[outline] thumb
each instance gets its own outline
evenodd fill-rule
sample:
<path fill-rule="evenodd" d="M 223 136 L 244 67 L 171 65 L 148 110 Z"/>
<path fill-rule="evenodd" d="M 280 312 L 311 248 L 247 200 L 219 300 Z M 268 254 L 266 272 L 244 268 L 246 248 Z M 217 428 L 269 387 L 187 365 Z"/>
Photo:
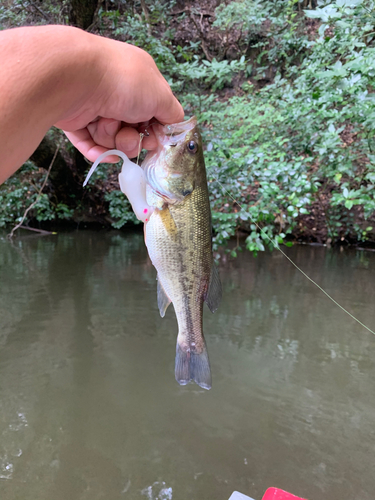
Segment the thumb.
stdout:
<path fill-rule="evenodd" d="M 154 118 L 158 120 L 160 123 L 167 124 L 177 123 L 183 121 L 184 117 L 184 111 L 182 106 L 173 94 L 171 89 L 167 82 L 164 80 L 163 90 L 159 94 L 158 104 L 156 110 L 154 114 Z"/>

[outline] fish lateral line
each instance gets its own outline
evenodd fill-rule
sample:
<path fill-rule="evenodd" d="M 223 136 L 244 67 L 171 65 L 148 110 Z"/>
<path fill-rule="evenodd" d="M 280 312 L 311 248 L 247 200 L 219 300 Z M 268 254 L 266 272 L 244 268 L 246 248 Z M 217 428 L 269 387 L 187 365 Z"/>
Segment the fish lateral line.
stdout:
<path fill-rule="evenodd" d="M 306 278 L 322 292 L 338 307 L 361 326 L 374 335 L 375 335 L 375 332 L 357 318 L 340 304 L 317 283 L 300 268 L 286 253 L 282 251 L 277 241 L 272 239 L 268 235 L 258 224 L 252 217 L 248 212 L 248 214 L 250 219 L 255 226 L 259 229 L 262 234 L 266 236 L 276 249 L 279 250 L 284 257 Z M 237 201 L 215 176 L 211 174 L 214 179 L 220 186 L 225 193 L 242 209 L 243 209 L 242 205 Z"/>

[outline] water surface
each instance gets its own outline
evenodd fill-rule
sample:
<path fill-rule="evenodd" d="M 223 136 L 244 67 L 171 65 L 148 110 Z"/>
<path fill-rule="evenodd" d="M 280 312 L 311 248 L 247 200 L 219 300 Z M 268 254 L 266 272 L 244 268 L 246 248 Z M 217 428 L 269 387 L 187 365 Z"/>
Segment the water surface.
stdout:
<path fill-rule="evenodd" d="M 285 260 L 280 253 L 262 254 L 256 259 L 246 253 L 220 267 L 225 297 L 215 316 L 206 308 L 204 322 L 213 375 L 213 388 L 208 392 L 194 385 L 181 387 L 174 381 L 174 360 L 177 325 L 172 306 L 161 320 L 156 303 L 156 273 L 148 259 L 141 234 L 80 232 L 44 237 L 27 236 L 12 244 L 0 239 L 0 500 L 227 500 L 235 489 L 260 500 L 267 487 L 276 486 L 313 500 L 374 500 L 375 483 L 375 337 L 347 317 Z M 347 250 L 343 252 L 313 247 L 294 247 L 287 253 L 338 301 L 374 330 L 375 324 L 375 254 Z"/>

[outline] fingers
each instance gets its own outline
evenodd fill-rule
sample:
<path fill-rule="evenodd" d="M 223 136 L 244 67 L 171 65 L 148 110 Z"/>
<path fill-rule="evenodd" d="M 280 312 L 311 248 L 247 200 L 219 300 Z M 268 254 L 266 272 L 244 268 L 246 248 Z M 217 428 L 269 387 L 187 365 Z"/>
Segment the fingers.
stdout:
<path fill-rule="evenodd" d="M 110 149 L 96 144 L 92 138 L 88 129 L 82 129 L 74 132 L 70 132 L 64 131 L 67 137 L 78 150 L 90 161 L 94 162 L 98 157 L 100 155 Z M 112 155 L 114 156 L 109 156 L 105 159 L 106 163 L 117 163 L 119 160 L 118 156 Z"/>
<path fill-rule="evenodd" d="M 140 140 L 140 136 L 138 132 L 135 128 L 126 126 L 121 128 L 116 137 L 116 148 L 122 151 L 130 158 L 136 157 L 138 154 Z"/>
<path fill-rule="evenodd" d="M 121 121 L 105 118 L 100 118 L 99 120 L 88 124 L 87 128 L 91 136 L 95 143 L 106 148 L 111 149 L 115 148 L 115 138 L 117 134 L 121 127 Z"/>
<path fill-rule="evenodd" d="M 102 54 L 106 53 L 107 57 L 103 59 L 103 64 L 98 64 L 95 70 L 100 72 L 100 82 L 91 93 L 88 89 L 77 101 L 55 125 L 65 130 L 75 146 L 89 159 L 100 152 L 117 147 L 131 157 L 137 156 L 139 147 L 139 137 L 135 129 L 139 123 L 155 120 L 163 124 L 177 123 L 183 121 L 184 113 L 182 106 L 174 96 L 168 83 L 161 74 L 151 56 L 141 49 L 123 42 L 97 37 L 95 39 Z M 156 147 L 156 140 L 150 129 L 150 136 L 143 139 L 142 144 L 143 148 L 152 149 Z"/>
<path fill-rule="evenodd" d="M 181 104 L 179 102 L 174 96 L 167 82 L 162 77 L 164 81 L 165 85 L 161 85 L 161 88 L 157 108 L 153 116 L 159 121 L 164 124 L 169 124 L 182 122 L 184 118 L 184 111 Z"/>
<path fill-rule="evenodd" d="M 157 145 L 156 137 L 151 128 L 148 130 L 149 136 L 144 136 L 140 145 L 141 138 L 139 133 L 134 127 L 124 126 L 118 133 L 116 137 L 116 148 L 124 152 L 129 158 L 133 158 L 138 156 L 139 149 L 155 149 Z"/>
<path fill-rule="evenodd" d="M 138 156 L 140 149 L 145 149 L 149 150 L 157 148 L 157 141 L 151 126 L 148 130 L 149 136 L 144 136 L 140 145 L 141 138 L 139 131 L 135 128 L 126 124 L 124 127 L 120 128 L 121 126 L 120 121 L 101 118 L 89 124 L 87 128 L 72 132 L 65 131 L 65 134 L 72 143 L 88 160 L 94 162 L 99 155 L 110 149 L 118 149 L 123 152 L 130 158 L 134 158 Z M 119 161 L 118 156 L 108 156 L 105 160 L 106 163 L 116 163 Z"/>

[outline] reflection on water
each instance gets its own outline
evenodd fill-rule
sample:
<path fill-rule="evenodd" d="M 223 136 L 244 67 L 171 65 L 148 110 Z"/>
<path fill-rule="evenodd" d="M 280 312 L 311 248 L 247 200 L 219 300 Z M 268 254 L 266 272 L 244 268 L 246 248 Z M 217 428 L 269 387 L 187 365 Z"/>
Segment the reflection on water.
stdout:
<path fill-rule="evenodd" d="M 83 232 L 46 237 L 25 237 L 12 244 L 0 239 L 0 500 L 97 500 L 101 499 L 194 500 L 227 499 L 235 489 L 259 499 L 267 487 L 274 485 L 313 500 L 374 499 L 373 451 L 375 444 L 375 338 L 339 310 L 278 253 L 260 255 L 256 260 L 249 253 L 220 266 L 225 298 L 215 316 L 206 311 L 204 321 L 213 374 L 213 388 L 209 393 L 194 385 L 181 387 L 174 381 L 174 359 L 177 325 L 172 307 L 162 320 L 157 309 L 155 272 L 148 259 L 141 234 Z M 298 247 L 287 250 L 298 265 L 355 315 L 374 329 L 375 254 L 369 253 Z"/>

